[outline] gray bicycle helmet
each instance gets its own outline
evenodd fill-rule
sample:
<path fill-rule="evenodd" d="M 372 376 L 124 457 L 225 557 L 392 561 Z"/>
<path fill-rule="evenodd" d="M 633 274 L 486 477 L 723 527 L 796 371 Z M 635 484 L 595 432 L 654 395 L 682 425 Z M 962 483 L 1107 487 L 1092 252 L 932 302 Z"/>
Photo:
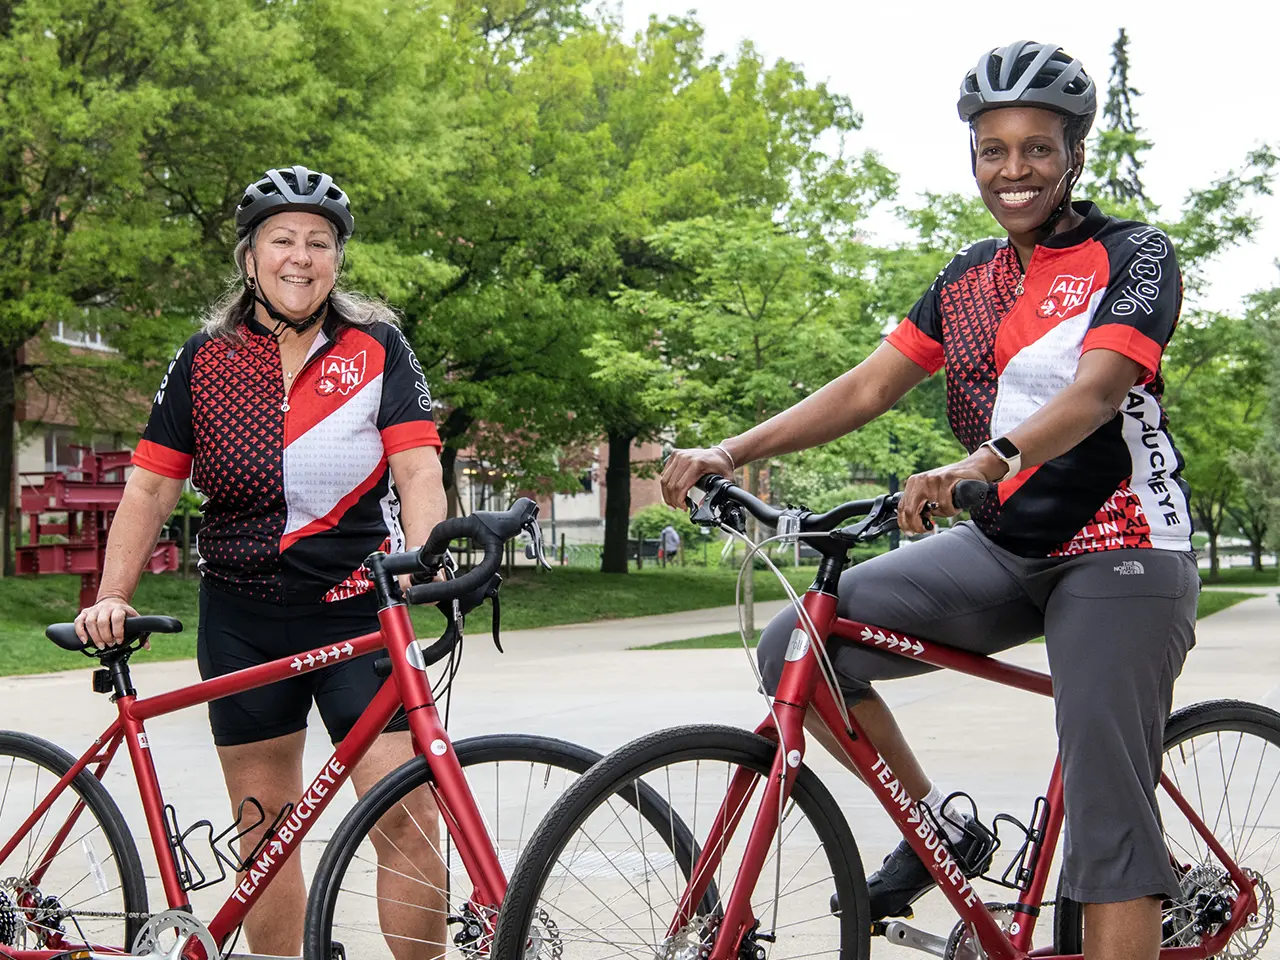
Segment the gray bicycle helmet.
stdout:
<path fill-rule="evenodd" d="M 257 225 L 273 214 L 288 211 L 300 211 L 316 213 L 326 217 L 337 227 L 340 241 L 349 238 L 354 230 L 354 221 L 347 196 L 334 182 L 331 176 L 298 165 L 287 168 L 272 168 L 261 179 L 247 186 L 236 210 L 237 237 L 243 238 Z"/>
<path fill-rule="evenodd" d="M 1059 46 L 1028 41 L 1019 41 L 985 53 L 963 79 L 957 108 L 961 119 L 967 123 L 984 110 L 1015 105 L 1041 107 L 1072 117 L 1092 119 L 1096 111 L 1096 85 L 1086 73 L 1080 60 L 1065 53 Z"/>

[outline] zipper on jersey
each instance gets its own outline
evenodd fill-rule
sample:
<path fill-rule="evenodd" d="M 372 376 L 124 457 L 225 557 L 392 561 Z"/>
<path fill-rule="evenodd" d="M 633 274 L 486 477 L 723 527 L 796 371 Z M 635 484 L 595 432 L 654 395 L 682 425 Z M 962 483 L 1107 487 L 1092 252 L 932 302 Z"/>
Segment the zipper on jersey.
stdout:
<path fill-rule="evenodd" d="M 328 340 L 326 344 L 309 356 L 295 374 L 291 382 L 286 382 L 284 386 L 284 397 L 280 408 L 282 412 L 287 414 L 290 409 L 289 399 L 293 389 L 302 378 L 304 373 L 313 363 L 327 352 L 336 342 L 336 338 Z M 283 378 L 283 362 L 277 341 L 277 352 L 281 359 L 282 374 Z"/>

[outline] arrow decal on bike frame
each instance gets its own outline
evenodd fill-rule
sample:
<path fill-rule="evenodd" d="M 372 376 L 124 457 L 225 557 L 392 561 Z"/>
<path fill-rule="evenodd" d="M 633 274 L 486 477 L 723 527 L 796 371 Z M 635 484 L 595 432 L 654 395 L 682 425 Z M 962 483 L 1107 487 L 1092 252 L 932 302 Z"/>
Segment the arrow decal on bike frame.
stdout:
<path fill-rule="evenodd" d="M 905 637 L 901 637 L 891 632 L 864 626 L 861 632 L 861 638 L 865 641 L 874 641 L 875 645 L 883 645 L 892 650 L 897 650 L 903 653 L 918 657 L 923 653 L 925 648 L 920 641 Z"/>

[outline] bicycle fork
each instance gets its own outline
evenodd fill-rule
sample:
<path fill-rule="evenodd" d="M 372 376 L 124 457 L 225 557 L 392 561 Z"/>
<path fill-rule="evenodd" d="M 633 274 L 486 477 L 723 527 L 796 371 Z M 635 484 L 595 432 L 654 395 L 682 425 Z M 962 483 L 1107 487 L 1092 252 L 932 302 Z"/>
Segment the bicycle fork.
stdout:
<path fill-rule="evenodd" d="M 779 747 L 766 780 L 758 809 L 731 892 L 717 927 L 715 944 L 708 960 L 730 960 L 737 957 L 742 939 L 758 925 L 752 906 L 752 896 L 781 826 L 782 816 L 801 764 L 804 750 L 803 712 L 788 704 L 779 704 L 777 710 L 779 729 L 775 729 L 771 719 L 756 732 L 779 741 Z M 726 796 L 713 822 L 690 875 L 690 879 L 668 931 L 669 940 L 690 924 L 758 787 L 760 774 L 740 766 L 732 776 Z"/>

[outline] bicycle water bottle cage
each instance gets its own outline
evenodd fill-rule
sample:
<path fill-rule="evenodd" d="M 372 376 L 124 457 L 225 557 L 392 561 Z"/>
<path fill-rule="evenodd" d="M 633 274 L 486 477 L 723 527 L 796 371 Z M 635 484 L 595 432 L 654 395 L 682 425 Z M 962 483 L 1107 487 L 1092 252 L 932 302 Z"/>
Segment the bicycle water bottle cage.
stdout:
<path fill-rule="evenodd" d="M 925 804 L 919 804 L 922 817 L 929 821 L 941 841 L 945 844 L 966 877 L 972 877 L 985 874 L 1000 843 L 998 836 L 979 821 L 975 800 L 964 792 L 956 792 L 947 796 L 940 805 L 941 817 Z M 953 801 L 966 800 L 973 814 L 967 817 L 951 811 Z M 943 824 L 943 820 L 950 826 L 960 830 L 963 836 L 957 841 L 949 840 Z"/>
<path fill-rule="evenodd" d="M 869 542 L 897 528 L 897 498 L 888 494 L 877 497 L 870 512 L 857 523 L 834 530 L 831 536 L 851 543 Z"/>
<path fill-rule="evenodd" d="M 1019 848 L 1000 877 L 985 875 L 985 879 L 1010 889 L 1025 892 L 1030 889 L 1048 816 L 1048 800 L 1042 796 L 1034 804 L 1030 828 L 1013 816 L 1005 813 L 997 814 L 993 821 L 993 827 L 998 835 L 1001 822 L 1010 824 L 1022 835 Z"/>
<path fill-rule="evenodd" d="M 212 823 L 208 819 L 197 821 L 185 830 L 180 830 L 173 805 L 166 803 L 164 813 L 167 838 L 174 857 L 180 884 L 185 891 L 196 891 L 219 883 L 228 876 L 228 868 L 235 873 L 245 873 L 276 835 L 280 827 L 292 812 L 293 804 L 286 804 L 247 857 L 241 857 L 238 848 L 240 840 L 266 822 L 265 812 L 257 799 L 249 796 L 240 803 L 234 823 L 220 833 L 214 836 Z M 208 845 L 214 856 L 218 872 L 216 877 L 210 878 L 200 866 L 189 845 L 191 838 L 199 832 L 204 832 L 202 842 Z M 252 823 L 245 824 L 247 818 L 254 818 Z"/>

